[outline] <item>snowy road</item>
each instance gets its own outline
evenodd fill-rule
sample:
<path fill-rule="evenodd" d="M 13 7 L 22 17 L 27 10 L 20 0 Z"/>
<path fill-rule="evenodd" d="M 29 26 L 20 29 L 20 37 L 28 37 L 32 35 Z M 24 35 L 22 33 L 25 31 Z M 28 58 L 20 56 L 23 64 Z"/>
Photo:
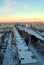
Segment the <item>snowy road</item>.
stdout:
<path fill-rule="evenodd" d="M 5 53 L 4 58 L 3 65 L 10 65 L 10 52 L 11 42 L 10 38 L 11 40 L 11 35 L 8 41 L 8 46 Z"/>
<path fill-rule="evenodd" d="M 16 59 L 14 62 L 13 59 L 13 55 L 15 51 L 15 46 L 12 46 L 11 43 L 11 33 L 8 41 L 8 45 L 4 56 L 3 65 L 15 65 L 16 63 Z"/>

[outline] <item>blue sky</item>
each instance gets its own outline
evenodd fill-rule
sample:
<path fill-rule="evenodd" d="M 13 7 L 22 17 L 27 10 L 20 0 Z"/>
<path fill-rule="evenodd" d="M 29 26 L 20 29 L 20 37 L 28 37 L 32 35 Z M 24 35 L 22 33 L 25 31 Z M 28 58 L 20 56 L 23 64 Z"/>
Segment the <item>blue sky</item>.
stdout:
<path fill-rule="evenodd" d="M 28 20 L 36 18 L 35 19 L 35 20 L 39 18 L 41 20 L 43 20 L 44 18 L 44 0 L 0 0 L 0 19 L 1 21 L 6 20 L 8 19 L 9 21 L 11 19 L 15 21 L 17 20 L 18 22 L 18 18 L 20 20 L 24 19 L 23 20 L 26 18 Z M 2 20 L 2 19 L 3 19 L 4 20 Z"/>

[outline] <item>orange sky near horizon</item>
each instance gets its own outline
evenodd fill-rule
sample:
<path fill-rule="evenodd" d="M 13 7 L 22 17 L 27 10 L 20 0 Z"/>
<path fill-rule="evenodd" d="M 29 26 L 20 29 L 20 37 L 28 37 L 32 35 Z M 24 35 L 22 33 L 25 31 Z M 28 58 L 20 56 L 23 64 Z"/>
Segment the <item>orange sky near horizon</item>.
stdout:
<path fill-rule="evenodd" d="M 39 22 L 44 22 L 44 0 L 0 0 L 0 22 L 36 22 L 34 21 L 38 22 L 41 21 Z"/>
<path fill-rule="evenodd" d="M 40 17 L 2 17 L 4 18 L 0 18 L 0 22 L 44 22 L 44 18 L 42 17 L 38 18 Z"/>

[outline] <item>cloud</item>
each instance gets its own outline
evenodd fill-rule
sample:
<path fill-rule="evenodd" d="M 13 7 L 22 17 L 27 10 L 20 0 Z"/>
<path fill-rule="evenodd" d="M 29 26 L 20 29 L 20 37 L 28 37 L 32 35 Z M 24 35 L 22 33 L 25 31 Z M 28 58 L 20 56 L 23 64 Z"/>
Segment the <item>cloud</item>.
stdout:
<path fill-rule="evenodd" d="M 16 1 L 14 0 L 4 0 L 5 5 L 8 6 L 12 6 L 16 4 Z"/>
<path fill-rule="evenodd" d="M 24 7 L 24 8 L 28 8 L 29 6 L 25 4 Z"/>
<path fill-rule="evenodd" d="M 12 9 L 11 9 L 16 3 L 16 1 L 14 0 L 3 0 L 4 4 L 4 7 L 2 8 L 0 8 L 0 13 L 7 13 L 12 11 Z"/>
<path fill-rule="evenodd" d="M 10 11 L 9 8 L 3 7 L 5 8 L 0 8 L 0 12 L 3 13 L 8 13 Z"/>

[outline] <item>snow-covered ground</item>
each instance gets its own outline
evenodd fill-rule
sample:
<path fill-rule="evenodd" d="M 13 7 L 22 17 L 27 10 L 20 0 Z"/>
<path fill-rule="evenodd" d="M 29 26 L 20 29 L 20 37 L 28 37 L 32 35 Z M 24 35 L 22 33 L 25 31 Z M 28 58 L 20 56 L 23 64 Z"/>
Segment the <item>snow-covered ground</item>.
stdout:
<path fill-rule="evenodd" d="M 36 57 L 39 62 L 39 65 L 44 65 L 44 57 L 38 52 L 37 51 L 36 47 L 35 49 L 34 47 L 31 43 L 29 39 L 29 48 Z M 24 30 L 28 32 L 30 34 L 34 34 L 42 39 L 41 37 L 42 36 L 37 33 L 32 31 L 34 30 L 23 28 L 19 26 L 20 31 L 21 30 Z"/>
<path fill-rule="evenodd" d="M 4 53 L 3 65 L 16 65 L 18 63 L 18 59 L 16 58 L 16 46 L 12 44 L 11 40 L 12 41 L 11 33 L 9 34 L 9 37 L 7 36 L 5 40 L 5 45 L 4 46 L 6 46 L 6 49 Z M 26 43 L 24 40 L 20 35 L 14 26 L 13 31 L 14 31 L 14 37 L 16 40 L 17 47 L 21 48 L 19 46 L 20 46 L 20 44 L 24 46 Z M 32 54 L 34 54 L 36 56 L 38 61 L 40 62 L 40 65 L 44 65 L 44 60 L 43 57 L 41 55 L 39 55 L 39 53 L 37 53 L 36 49 L 33 47 L 33 45 L 29 45 L 29 48 L 31 50 Z M 27 32 L 32 34 L 33 33 L 32 30 L 30 30 L 28 31 L 28 29 L 25 28 L 19 28 L 29 32 Z M 22 50 L 24 50 L 24 47 L 21 46 L 23 49 Z M 7 46 L 6 46 L 6 42 L 7 42 Z M 4 51 L 4 49 L 2 51 Z M 34 32 L 35 35 L 35 32 Z M 31 32 L 32 32 L 32 33 Z M 38 34 L 37 34 L 38 35 Z M 41 37 L 41 36 L 40 36 Z"/>
<path fill-rule="evenodd" d="M 16 41 L 17 42 L 16 44 L 17 44 L 18 49 L 21 49 L 22 51 L 21 51 L 21 57 L 23 53 L 23 57 L 27 57 L 26 55 L 24 55 L 26 51 L 25 51 L 25 48 L 27 49 L 28 47 L 25 47 L 26 43 L 24 40 L 20 35 L 16 29 L 16 28 L 13 29 L 14 30 L 14 35 L 15 35 L 17 41 Z M 29 52 L 29 57 L 30 57 L 30 55 L 35 55 L 32 53 L 32 51 Z M 18 52 L 20 52 L 18 51 Z M 36 61 L 38 61 L 36 60 Z M 28 53 L 28 52 L 27 53 Z M 31 53 L 30 52 L 31 52 Z M 30 59 L 29 59 L 30 60 Z M 33 60 L 34 61 L 34 60 Z M 25 61 L 24 61 L 25 62 Z M 30 62 L 31 62 L 31 61 Z"/>
<path fill-rule="evenodd" d="M 2 35 L 2 33 L 0 33 L 0 38 Z"/>
<path fill-rule="evenodd" d="M 44 59 L 36 50 L 33 46 L 34 45 L 29 44 L 29 47 L 30 49 L 37 58 L 40 64 L 40 65 L 44 65 Z"/>

